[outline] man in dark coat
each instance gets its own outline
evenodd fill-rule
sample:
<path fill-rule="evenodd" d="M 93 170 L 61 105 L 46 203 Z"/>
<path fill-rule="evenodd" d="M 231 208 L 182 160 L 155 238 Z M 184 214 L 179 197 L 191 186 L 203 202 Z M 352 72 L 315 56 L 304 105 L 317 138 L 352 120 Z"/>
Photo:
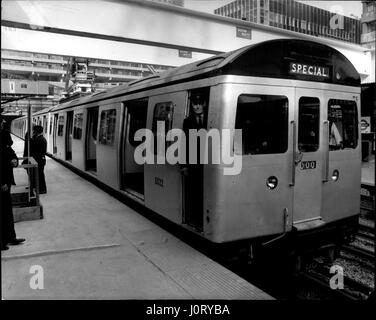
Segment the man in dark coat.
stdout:
<path fill-rule="evenodd" d="M 44 169 L 46 162 L 45 156 L 47 149 L 47 142 L 43 135 L 43 127 L 39 125 L 35 125 L 33 128 L 33 135 L 30 141 L 30 156 L 34 158 L 38 165 L 39 189 L 39 194 L 43 194 L 47 193 L 47 189 L 45 180 Z"/>
<path fill-rule="evenodd" d="M 18 159 L 14 151 L 11 147 L 13 143 L 9 133 L 4 129 L 2 121 L 0 132 L 0 192 L 1 224 L 1 250 L 9 250 L 7 244 L 17 245 L 25 241 L 25 239 L 20 239 L 16 238 L 16 233 L 14 227 L 14 221 L 12 209 L 11 189 L 11 185 L 14 184 L 13 167 L 18 167 Z"/>
<path fill-rule="evenodd" d="M 191 108 L 189 116 L 183 121 L 183 130 L 185 134 L 187 143 L 186 159 L 187 165 L 182 167 L 185 181 L 185 222 L 190 225 L 201 231 L 203 227 L 203 174 L 204 176 L 203 164 L 200 164 L 200 142 L 198 138 L 197 145 L 197 164 L 189 164 L 189 130 L 192 129 L 198 130 L 202 129 L 206 129 L 207 107 L 207 100 L 202 92 L 201 94 L 192 94 L 191 99 Z"/>

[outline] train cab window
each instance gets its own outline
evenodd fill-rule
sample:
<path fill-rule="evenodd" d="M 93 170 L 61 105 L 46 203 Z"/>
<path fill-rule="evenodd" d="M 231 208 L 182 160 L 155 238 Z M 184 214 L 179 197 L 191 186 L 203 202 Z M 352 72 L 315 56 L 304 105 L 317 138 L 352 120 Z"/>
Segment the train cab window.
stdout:
<path fill-rule="evenodd" d="M 57 132 L 58 136 L 63 136 L 64 120 L 64 116 L 59 116 L 58 119 L 58 130 Z"/>
<path fill-rule="evenodd" d="M 348 148 L 356 149 L 358 142 L 358 119 L 356 103 L 353 101 L 346 100 L 330 99 L 328 103 L 328 110 L 329 132 L 329 149 L 330 151 L 343 149 Z"/>
<path fill-rule="evenodd" d="M 83 119 L 83 113 L 77 113 L 79 114 L 75 114 L 74 119 L 73 135 L 73 139 L 81 139 L 82 135 Z"/>
<path fill-rule="evenodd" d="M 116 116 L 116 111 L 115 109 L 111 109 L 109 110 L 105 110 L 101 112 L 100 122 L 99 137 L 99 142 L 100 144 L 109 145 L 113 145 L 115 136 Z"/>
<path fill-rule="evenodd" d="M 158 122 L 164 122 L 165 134 L 172 128 L 173 115 L 174 107 L 172 102 L 165 102 L 161 103 L 157 103 L 155 106 L 154 110 L 153 119 L 152 130 L 154 138 L 154 146 L 158 146 L 157 145 L 157 140 L 160 134 L 161 135 L 163 134 L 157 130 L 158 128 L 158 125 L 157 127 Z M 166 141 L 166 151 L 167 147 L 173 142 L 168 141 Z M 162 136 L 162 139 L 165 140 L 165 136 Z M 154 150 L 158 149 L 155 147 Z"/>
<path fill-rule="evenodd" d="M 288 143 L 288 100 L 286 96 L 268 95 L 259 95 L 241 94 L 238 98 L 236 117 L 235 129 L 241 129 L 242 135 L 242 146 L 239 145 L 237 136 L 235 138 L 234 145 L 235 153 L 244 155 L 251 154 L 272 154 L 283 153 L 287 151 Z"/>
<path fill-rule="evenodd" d="M 298 131 L 298 147 L 299 151 L 306 152 L 313 152 L 318 150 L 319 146 L 319 133 L 320 105 L 320 101 L 318 98 L 308 97 L 301 97 L 299 100 L 299 108 Z"/>

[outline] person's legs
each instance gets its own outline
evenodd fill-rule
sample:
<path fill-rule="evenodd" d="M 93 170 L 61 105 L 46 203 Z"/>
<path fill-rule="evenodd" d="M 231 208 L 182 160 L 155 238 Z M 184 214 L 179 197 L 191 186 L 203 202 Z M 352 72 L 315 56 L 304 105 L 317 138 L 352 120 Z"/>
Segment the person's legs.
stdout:
<path fill-rule="evenodd" d="M 44 165 L 42 164 L 38 164 L 38 168 L 39 184 L 39 192 L 42 193 L 47 193 L 46 183 L 45 180 L 44 169 Z"/>
<path fill-rule="evenodd" d="M 22 238 L 17 238 L 16 235 L 14 224 L 14 220 L 12 208 L 12 202 L 10 189 L 10 187 L 8 192 L 6 192 L 6 197 L 5 201 L 6 205 L 5 215 L 6 224 L 5 222 L 6 228 L 4 240 L 7 241 L 3 244 L 8 244 L 17 245 L 22 243 L 26 240 Z"/>
<path fill-rule="evenodd" d="M 12 239 L 16 239 L 16 235 L 14 227 L 14 222 L 12 210 L 12 206 L 10 190 L 5 192 L 1 192 L 1 202 L 1 212 L 2 210 L 1 217 L 2 221 L 1 222 L 1 246 L 2 250 L 6 250 L 6 246 Z"/>

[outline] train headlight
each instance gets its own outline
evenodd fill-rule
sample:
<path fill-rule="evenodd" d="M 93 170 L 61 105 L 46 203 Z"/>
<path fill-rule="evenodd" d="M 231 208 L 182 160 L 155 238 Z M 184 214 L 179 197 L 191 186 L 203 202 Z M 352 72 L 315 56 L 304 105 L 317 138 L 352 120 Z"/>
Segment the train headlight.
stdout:
<path fill-rule="evenodd" d="M 337 181 L 339 178 L 339 171 L 338 170 L 334 170 L 332 174 L 332 179 L 333 181 Z"/>
<path fill-rule="evenodd" d="M 266 182 L 267 187 L 272 190 L 276 188 L 278 184 L 278 179 L 274 176 L 272 176 L 268 178 Z"/>

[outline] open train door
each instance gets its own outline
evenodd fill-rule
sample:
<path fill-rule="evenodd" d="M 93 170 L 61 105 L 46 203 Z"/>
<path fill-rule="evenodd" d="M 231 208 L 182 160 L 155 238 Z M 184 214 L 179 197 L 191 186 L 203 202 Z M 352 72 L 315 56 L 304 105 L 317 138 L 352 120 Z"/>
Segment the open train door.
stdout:
<path fill-rule="evenodd" d="M 89 108 L 87 111 L 86 140 L 85 144 L 86 154 L 86 170 L 96 174 L 97 168 L 97 153 L 96 146 L 97 142 L 98 116 L 99 110 L 98 106 L 93 108 Z"/>
<path fill-rule="evenodd" d="M 322 218 L 323 174 L 325 169 L 324 164 L 324 154 L 325 138 L 323 133 L 324 127 L 321 120 L 324 119 L 323 102 L 323 94 L 322 90 L 296 88 L 295 101 L 295 116 L 294 163 L 295 169 L 293 179 L 294 196 L 293 215 L 293 225 L 297 230 L 301 231 L 315 227 L 319 227 L 325 223 Z"/>
<path fill-rule="evenodd" d="M 66 160 L 71 161 L 72 159 L 72 146 L 73 126 L 73 111 L 68 111 L 67 114 L 66 130 L 65 137 L 65 147 L 66 145 L 65 152 L 66 150 L 65 158 Z"/>
<path fill-rule="evenodd" d="M 146 128 L 148 105 L 148 99 L 146 98 L 132 100 L 124 102 L 124 124 L 122 133 L 121 154 L 121 176 L 120 181 L 122 190 L 132 194 L 138 198 L 144 200 L 144 169 L 145 165 L 137 163 L 134 157 L 136 149 L 142 142 L 135 139 L 135 136 L 138 130 Z"/>

